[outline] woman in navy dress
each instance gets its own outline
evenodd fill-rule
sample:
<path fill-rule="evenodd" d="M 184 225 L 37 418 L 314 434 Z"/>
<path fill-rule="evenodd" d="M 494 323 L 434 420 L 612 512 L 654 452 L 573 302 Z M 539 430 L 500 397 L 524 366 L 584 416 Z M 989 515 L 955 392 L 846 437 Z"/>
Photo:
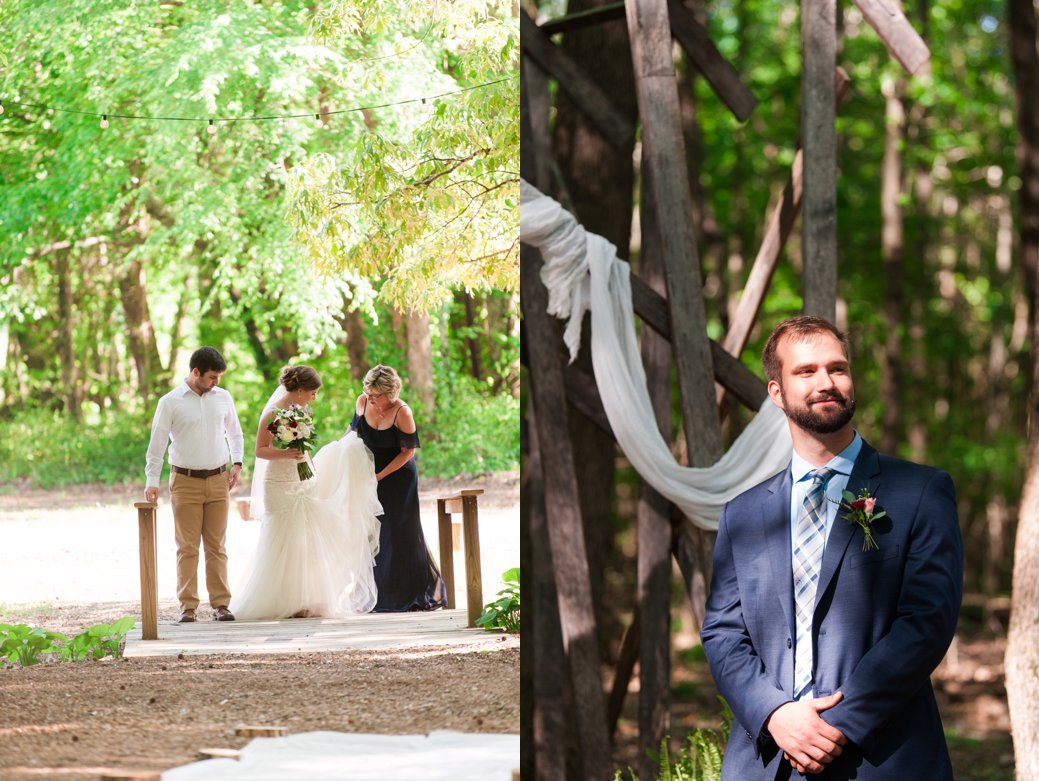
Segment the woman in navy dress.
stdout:
<path fill-rule="evenodd" d="M 351 427 L 374 455 L 379 500 L 382 505 L 380 544 L 374 569 L 378 598 L 373 612 L 393 612 L 431 610 L 446 606 L 446 589 L 439 570 L 428 549 L 421 526 L 417 469 L 413 454 L 420 445 L 415 420 L 409 407 L 398 398 L 402 383 L 395 369 L 378 364 L 366 374 L 363 384 L 364 393 L 358 397 Z"/>

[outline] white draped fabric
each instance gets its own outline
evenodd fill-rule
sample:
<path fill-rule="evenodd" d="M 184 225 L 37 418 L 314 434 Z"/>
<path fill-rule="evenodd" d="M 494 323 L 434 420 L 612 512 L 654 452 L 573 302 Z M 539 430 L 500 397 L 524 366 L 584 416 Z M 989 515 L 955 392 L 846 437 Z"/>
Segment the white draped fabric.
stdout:
<path fill-rule="evenodd" d="M 582 315 L 590 309 L 592 361 L 599 394 L 619 446 L 643 479 L 682 510 L 699 527 L 715 531 L 723 505 L 730 499 L 783 469 L 790 461 L 792 446 L 785 415 L 767 398 L 755 418 L 716 464 L 706 469 L 679 466 L 657 428 L 636 338 L 628 265 L 617 257 L 616 248 L 603 237 L 586 232 L 562 206 L 525 181 L 521 183 L 520 240 L 539 249 L 545 261 L 540 276 L 549 293 L 548 313 L 568 321 L 563 337 L 573 361 L 579 350 Z"/>
<path fill-rule="evenodd" d="M 512 771 L 520 765 L 519 735 L 480 734 L 437 731 L 426 735 L 389 735 L 313 732 L 274 738 L 256 738 L 242 749 L 240 760 L 212 759 L 178 767 L 161 773 L 164 781 L 351 781 L 511 781 Z"/>

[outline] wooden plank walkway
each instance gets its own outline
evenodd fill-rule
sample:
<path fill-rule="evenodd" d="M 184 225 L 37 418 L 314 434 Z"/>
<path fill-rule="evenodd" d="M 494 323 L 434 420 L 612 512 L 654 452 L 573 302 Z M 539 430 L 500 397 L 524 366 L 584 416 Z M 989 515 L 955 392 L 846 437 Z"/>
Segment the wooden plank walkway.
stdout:
<path fill-rule="evenodd" d="M 466 609 L 454 609 L 429 612 L 369 614 L 339 618 L 285 619 L 279 620 L 219 622 L 205 620 L 181 625 L 170 621 L 158 623 L 158 640 L 142 640 L 140 620 L 127 637 L 124 655 L 128 657 L 251 653 L 262 654 L 350 650 L 369 650 L 474 644 L 498 640 L 500 636 L 481 629 L 468 629 Z"/>

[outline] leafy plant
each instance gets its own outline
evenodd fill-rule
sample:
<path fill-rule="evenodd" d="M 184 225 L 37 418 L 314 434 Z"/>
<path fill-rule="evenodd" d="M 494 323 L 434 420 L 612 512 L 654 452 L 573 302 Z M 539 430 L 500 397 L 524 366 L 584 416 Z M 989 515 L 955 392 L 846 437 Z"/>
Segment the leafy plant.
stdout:
<path fill-rule="evenodd" d="M 134 625 L 134 618 L 125 616 L 110 624 L 97 624 L 78 634 L 58 649 L 62 659 L 67 661 L 98 660 L 109 654 L 115 658 L 121 657 L 121 650 L 126 634 Z"/>
<path fill-rule="evenodd" d="M 659 781 L 720 781 L 725 747 L 730 734 L 733 718 L 732 711 L 723 699 L 719 697 L 724 707 L 721 724 L 719 730 L 698 728 L 687 735 L 677 754 L 673 758 L 668 747 L 668 738 L 662 739 L 660 752 L 654 757 L 659 763 Z M 625 781 L 623 771 L 617 769 L 613 781 Z M 640 781 L 633 770 L 628 767 L 629 781 Z"/>
<path fill-rule="evenodd" d="M 485 605 L 484 613 L 475 621 L 476 625 L 481 626 L 488 630 L 501 629 L 507 632 L 520 632 L 520 568 L 510 568 L 502 574 L 502 579 L 506 587 L 498 592 L 499 598 Z"/>
<path fill-rule="evenodd" d="M 55 632 L 51 632 L 24 624 L 0 624 L 0 657 L 6 658 L 12 664 L 17 663 L 23 667 L 38 664 L 40 655 L 57 652 L 59 648 L 58 644 L 67 640 L 66 636 Z"/>
<path fill-rule="evenodd" d="M 120 655 L 126 633 L 134 627 L 134 619 L 128 615 L 110 624 L 97 624 L 86 629 L 70 639 L 63 634 L 21 624 L 0 624 L 0 657 L 12 664 L 18 664 L 24 667 L 40 663 L 43 655 L 56 654 L 64 661 L 98 660 L 109 654 L 117 659 Z"/>

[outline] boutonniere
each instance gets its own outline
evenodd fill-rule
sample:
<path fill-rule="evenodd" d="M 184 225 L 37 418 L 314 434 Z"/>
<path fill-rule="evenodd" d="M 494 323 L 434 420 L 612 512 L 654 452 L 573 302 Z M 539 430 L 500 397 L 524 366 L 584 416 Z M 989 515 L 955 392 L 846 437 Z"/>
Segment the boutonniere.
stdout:
<path fill-rule="evenodd" d="M 885 511 L 876 512 L 876 499 L 871 494 L 868 488 L 862 488 L 857 497 L 847 489 L 842 492 L 843 499 L 839 504 L 841 509 L 846 510 L 842 520 L 856 524 L 862 528 L 864 532 L 863 551 L 875 550 L 880 549 L 873 538 L 872 529 L 873 522 L 885 516 Z"/>

